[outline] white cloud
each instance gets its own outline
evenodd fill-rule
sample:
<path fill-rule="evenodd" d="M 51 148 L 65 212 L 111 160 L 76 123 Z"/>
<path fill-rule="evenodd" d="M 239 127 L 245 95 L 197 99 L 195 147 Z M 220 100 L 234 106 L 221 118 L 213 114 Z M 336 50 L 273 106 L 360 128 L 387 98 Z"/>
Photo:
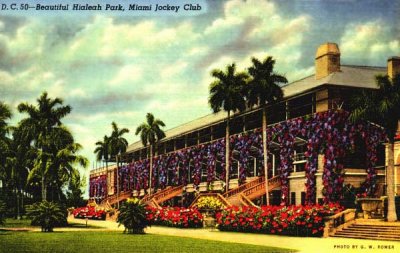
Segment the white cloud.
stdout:
<path fill-rule="evenodd" d="M 174 78 L 176 76 L 181 76 L 184 72 L 188 64 L 187 62 L 179 61 L 176 62 L 168 65 L 163 69 L 161 71 L 161 76 L 162 80 Z"/>
<path fill-rule="evenodd" d="M 398 55 L 400 52 L 399 38 L 393 37 L 393 35 L 390 27 L 382 21 L 381 20 L 364 23 L 353 23 L 348 25 L 344 34 L 341 39 L 340 48 L 342 57 L 351 61 L 358 61 L 363 64 L 369 64 L 365 61 L 378 61 L 382 63 L 379 65 L 385 65 L 387 58 L 394 55 Z"/>
<path fill-rule="evenodd" d="M 122 67 L 117 74 L 109 83 L 111 86 L 115 86 L 123 84 L 127 84 L 131 85 L 132 83 L 136 82 L 142 78 L 142 74 L 143 70 L 139 66 L 133 65 L 129 65 Z"/>
<path fill-rule="evenodd" d="M 70 97 L 87 98 L 88 96 L 88 95 L 84 89 L 80 88 L 75 88 L 71 90 L 68 95 Z"/>

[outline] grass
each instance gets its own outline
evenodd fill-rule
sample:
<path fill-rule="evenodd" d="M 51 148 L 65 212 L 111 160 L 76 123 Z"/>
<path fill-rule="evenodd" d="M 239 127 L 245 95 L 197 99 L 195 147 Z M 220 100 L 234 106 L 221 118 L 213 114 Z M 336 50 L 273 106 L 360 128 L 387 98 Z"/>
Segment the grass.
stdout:
<path fill-rule="evenodd" d="M 0 225 L 0 228 L 35 228 L 35 226 L 31 226 L 31 220 L 29 219 L 16 219 L 6 218 L 4 226 Z M 89 224 L 87 226 L 84 224 L 72 222 L 69 222 L 67 227 L 76 228 L 101 228 L 101 227 Z"/>
<path fill-rule="evenodd" d="M 0 227 L 11 228 L 16 228 L 29 227 L 33 227 L 30 225 L 31 221 L 32 220 L 26 219 L 15 219 L 7 218 L 4 225 Z"/>
<path fill-rule="evenodd" d="M 56 232 L 52 233 L 30 232 L 5 232 L 0 234 L 0 252 L 99 252 L 166 252 L 170 253 L 175 252 L 199 252 L 203 253 L 212 252 L 230 253 L 241 252 L 264 253 L 271 252 L 294 252 L 293 250 L 236 243 L 230 243 L 199 239 L 147 234 L 143 235 L 130 235 L 119 232 Z"/>

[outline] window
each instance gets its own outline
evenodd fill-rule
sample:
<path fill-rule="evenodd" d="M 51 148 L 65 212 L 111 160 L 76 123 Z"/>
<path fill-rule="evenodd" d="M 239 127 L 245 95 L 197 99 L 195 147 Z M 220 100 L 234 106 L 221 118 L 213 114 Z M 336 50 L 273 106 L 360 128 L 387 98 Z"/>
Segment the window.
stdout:
<path fill-rule="evenodd" d="M 345 157 L 344 159 L 344 163 L 345 167 L 352 168 L 365 168 L 366 166 L 366 158 L 365 153 L 366 155 L 366 149 L 365 142 L 359 135 L 355 137 L 354 148 L 354 149 L 347 152 Z"/>
<path fill-rule="evenodd" d="M 286 120 L 286 103 L 284 102 L 282 102 L 267 108 L 267 120 L 268 124 L 271 124 L 279 122 Z"/>
<path fill-rule="evenodd" d="M 305 205 L 306 195 L 306 193 L 305 192 L 301 192 L 301 205 Z"/>
<path fill-rule="evenodd" d="M 289 118 L 294 118 L 310 114 L 314 113 L 313 112 L 313 98 L 314 94 L 306 94 L 308 95 L 301 96 L 288 101 L 288 104 Z"/>
<path fill-rule="evenodd" d="M 291 192 L 291 196 L 290 201 L 291 205 L 295 205 L 296 203 L 296 193 L 295 192 Z"/>

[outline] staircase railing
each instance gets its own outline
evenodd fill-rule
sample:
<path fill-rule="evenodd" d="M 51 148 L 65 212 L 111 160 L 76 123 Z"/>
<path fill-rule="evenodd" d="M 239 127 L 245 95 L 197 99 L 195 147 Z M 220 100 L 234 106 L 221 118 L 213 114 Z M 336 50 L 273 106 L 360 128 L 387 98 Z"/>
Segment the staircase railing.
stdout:
<path fill-rule="evenodd" d="M 254 204 L 251 200 L 241 193 L 240 192 L 239 197 L 240 197 L 243 204 L 250 206 L 258 207 L 258 206 Z"/>
<path fill-rule="evenodd" d="M 182 193 L 183 189 L 183 185 L 179 185 L 181 186 L 173 187 L 163 192 L 159 192 L 161 193 L 153 198 L 158 204 L 163 202 L 169 199 Z"/>
<path fill-rule="evenodd" d="M 243 191 L 246 189 L 247 189 L 264 181 L 264 177 L 260 177 L 256 179 L 242 185 L 223 194 L 224 198 L 226 198 L 226 199 Z"/>
<path fill-rule="evenodd" d="M 156 192 L 152 194 L 148 194 L 144 196 L 141 200 L 142 203 L 145 203 L 149 201 L 153 198 L 160 195 L 160 194 L 164 194 L 162 193 L 172 188 L 173 187 L 169 186 L 164 189 L 160 191 Z"/>
<path fill-rule="evenodd" d="M 242 195 L 246 197 L 251 200 L 258 197 L 263 194 L 264 194 L 265 190 L 265 182 L 263 181 L 259 183 L 250 188 L 247 189 L 242 192 Z M 268 185 L 269 191 L 274 189 L 280 186 L 280 180 L 278 176 L 276 176 L 274 177 L 269 179 L 268 181 Z"/>
<path fill-rule="evenodd" d="M 108 201 L 109 206 L 110 205 L 112 205 L 116 203 L 126 199 L 130 197 L 131 197 L 132 192 L 130 191 L 126 191 L 128 192 L 123 192 L 118 195 L 112 195 L 112 196 L 105 199 L 101 202 L 101 205 L 106 205 Z"/>
<path fill-rule="evenodd" d="M 325 227 L 323 236 L 326 237 L 334 235 L 337 230 L 342 228 L 350 224 L 355 220 L 356 214 L 356 209 L 347 209 L 343 211 L 331 216 L 324 217 Z"/>

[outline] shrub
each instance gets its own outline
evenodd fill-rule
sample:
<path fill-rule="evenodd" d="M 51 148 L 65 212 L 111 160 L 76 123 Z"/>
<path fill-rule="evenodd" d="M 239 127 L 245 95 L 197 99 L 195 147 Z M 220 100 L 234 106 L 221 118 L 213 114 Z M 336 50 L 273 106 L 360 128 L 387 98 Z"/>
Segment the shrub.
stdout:
<path fill-rule="evenodd" d="M 74 218 L 85 218 L 92 219 L 105 220 L 106 216 L 106 212 L 104 209 L 98 208 L 94 206 L 89 205 L 85 207 L 75 208 L 72 213 L 73 213 Z"/>
<path fill-rule="evenodd" d="M 222 202 L 218 199 L 214 197 L 206 196 L 202 196 L 204 197 L 200 197 L 197 202 L 196 205 L 198 209 L 209 209 L 214 211 L 216 210 L 220 210 L 225 207 L 224 206 Z"/>
<path fill-rule="evenodd" d="M 2 201 L 0 201 L 0 225 L 4 225 L 6 214 L 6 206 L 4 202 Z"/>
<path fill-rule="evenodd" d="M 129 199 L 121 205 L 120 212 L 117 218 L 119 225 L 123 224 L 127 232 L 131 234 L 144 234 L 144 229 L 150 224 L 146 218 L 146 212 L 145 205 L 141 203 L 139 199 L 133 198 L 134 199 Z"/>
<path fill-rule="evenodd" d="M 151 224 L 165 226 L 184 228 L 198 228 L 203 226 L 203 217 L 201 213 L 195 208 L 168 207 L 164 207 L 159 209 L 148 206 L 146 207 L 147 213 L 147 219 Z"/>
<path fill-rule="evenodd" d="M 272 234 L 279 234 L 299 236 L 321 236 L 324 229 L 323 217 L 335 214 L 342 209 L 338 205 L 330 204 L 331 205 L 299 206 L 264 206 L 260 208 L 256 207 L 250 207 L 246 206 L 240 207 L 233 206 L 225 209 L 221 212 L 217 214 L 217 222 L 219 230 L 228 231 L 253 232 Z"/>
<path fill-rule="evenodd" d="M 43 201 L 34 204 L 28 207 L 28 211 L 27 216 L 32 220 L 30 225 L 37 226 L 41 226 L 41 232 L 53 232 L 54 227 L 63 225 L 67 223 L 66 218 L 67 220 L 67 212 L 57 204 L 52 202 Z"/>

